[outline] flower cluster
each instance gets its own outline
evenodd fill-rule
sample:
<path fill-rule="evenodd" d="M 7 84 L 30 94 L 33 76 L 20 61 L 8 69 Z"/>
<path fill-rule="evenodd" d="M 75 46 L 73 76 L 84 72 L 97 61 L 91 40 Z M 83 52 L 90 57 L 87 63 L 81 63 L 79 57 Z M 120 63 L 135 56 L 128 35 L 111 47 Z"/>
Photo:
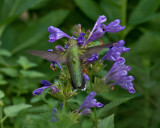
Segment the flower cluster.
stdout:
<path fill-rule="evenodd" d="M 96 96 L 96 92 L 92 92 L 94 91 L 90 92 L 90 93 L 85 99 L 81 106 L 80 106 L 76 112 L 77 114 L 82 108 L 83 110 L 79 113 L 83 115 L 87 115 L 91 112 L 90 108 L 94 107 L 98 107 L 99 108 L 103 106 L 103 104 L 99 102 L 98 103 L 96 99 L 92 99 Z"/>
<path fill-rule="evenodd" d="M 107 79 L 106 82 L 106 83 L 110 81 L 114 81 L 113 82 L 110 86 L 117 85 L 121 86 L 122 88 L 127 89 L 130 93 L 134 93 L 136 92 L 133 87 L 133 85 L 131 81 L 135 80 L 133 76 L 126 76 L 128 75 L 128 71 L 132 70 L 130 66 L 126 66 L 125 63 L 125 59 L 120 55 L 124 52 L 129 52 L 130 48 L 128 48 L 124 47 L 125 42 L 122 40 L 119 41 L 111 48 L 110 49 L 102 59 L 102 60 L 106 60 L 115 61 L 115 62 L 112 67 L 108 73 L 104 78 Z"/>

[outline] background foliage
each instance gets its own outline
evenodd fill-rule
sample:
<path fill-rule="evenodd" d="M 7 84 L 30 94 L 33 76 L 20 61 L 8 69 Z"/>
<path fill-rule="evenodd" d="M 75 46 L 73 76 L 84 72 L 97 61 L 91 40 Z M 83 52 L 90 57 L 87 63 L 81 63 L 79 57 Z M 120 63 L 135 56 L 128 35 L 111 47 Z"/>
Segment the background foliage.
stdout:
<path fill-rule="evenodd" d="M 48 95 L 32 96 L 32 91 L 40 86 L 40 81 L 43 79 L 53 82 L 58 81 L 59 71 L 52 71 L 49 67 L 50 63 L 46 61 L 28 54 L 24 51 L 29 49 L 40 50 L 45 50 L 50 49 L 59 44 L 63 46 L 65 39 L 62 39 L 53 43 L 48 43 L 48 35 L 47 28 L 51 25 L 59 28 L 70 35 L 72 35 L 72 27 L 76 24 L 81 23 L 86 30 L 92 28 L 99 15 L 106 15 L 108 19 L 107 23 L 116 19 L 121 19 L 121 24 L 126 26 L 125 30 L 116 34 L 107 34 L 102 39 L 105 43 L 110 42 L 117 41 L 124 38 L 126 42 L 126 46 L 132 48 L 129 53 L 124 54 L 127 65 L 132 66 L 131 74 L 135 77 L 134 86 L 137 92 L 133 95 L 117 86 L 113 89 L 115 90 L 102 94 L 98 97 L 101 102 L 108 105 L 98 110 L 98 114 L 101 119 L 98 122 L 98 128 L 129 128 L 160 128 L 160 120 L 159 116 L 160 112 L 160 76 L 159 78 L 160 70 L 160 49 L 160 0 L 86 0 L 6 0 L 0 0 L 0 119 L 7 119 L 3 122 L 4 128 L 33 128 L 37 127 L 41 128 L 54 126 L 54 122 L 49 122 L 51 109 L 58 106 L 59 102 Z M 68 107 L 68 111 L 77 109 L 86 95 L 86 93 L 81 93 L 80 95 L 72 99 L 67 102 Z M 86 128 L 92 127 L 93 123 L 88 117 L 86 117 L 81 123 L 81 127 Z M 106 68 L 101 72 L 102 76 L 106 74 Z M 67 126 L 65 121 L 63 121 L 62 126 Z"/>

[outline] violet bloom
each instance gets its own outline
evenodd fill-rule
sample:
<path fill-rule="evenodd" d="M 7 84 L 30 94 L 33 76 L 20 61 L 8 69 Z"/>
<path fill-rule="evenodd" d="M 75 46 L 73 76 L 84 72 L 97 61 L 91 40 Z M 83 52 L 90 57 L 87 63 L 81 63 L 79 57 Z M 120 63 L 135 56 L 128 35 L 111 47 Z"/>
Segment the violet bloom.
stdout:
<path fill-rule="evenodd" d="M 106 31 L 104 32 L 115 33 L 121 31 L 125 29 L 125 26 L 121 26 L 120 23 L 120 19 L 117 19 L 111 22 L 107 25 L 102 24 L 101 27 Z"/>
<path fill-rule="evenodd" d="M 51 26 L 49 27 L 48 28 L 48 32 L 52 34 L 49 35 L 49 42 L 55 42 L 57 40 L 61 39 L 62 37 L 66 37 L 70 39 L 71 37 L 59 29 L 55 27 Z"/>
<path fill-rule="evenodd" d="M 98 54 L 93 54 L 92 56 L 87 59 L 86 58 L 86 62 L 91 63 L 98 60 Z"/>
<path fill-rule="evenodd" d="M 32 92 L 33 95 L 41 95 L 43 91 L 47 88 L 50 88 L 53 95 L 54 94 L 56 93 L 60 91 L 59 90 L 56 86 L 51 86 L 49 85 L 53 85 L 53 84 L 45 80 L 43 80 L 42 79 L 41 84 L 45 85 L 42 87 L 37 89 Z"/>
<path fill-rule="evenodd" d="M 121 40 L 116 43 L 114 44 L 117 46 L 113 46 L 113 47 L 108 50 L 110 51 L 107 51 L 106 55 L 101 59 L 103 60 L 118 61 L 119 60 L 122 53 L 125 52 L 129 52 L 130 50 L 130 48 L 127 48 L 123 46 L 125 43 L 125 41 L 123 40 Z"/>
<path fill-rule="evenodd" d="M 85 82 L 85 83 L 89 80 L 89 76 L 87 74 L 83 74 L 83 75 Z"/>
<path fill-rule="evenodd" d="M 110 70 L 104 78 L 106 79 L 106 83 L 111 82 L 113 82 L 109 85 L 111 86 L 114 85 L 118 85 L 127 90 L 131 93 L 135 93 L 136 92 L 133 87 L 133 85 L 131 81 L 135 80 L 134 79 L 134 77 L 132 76 L 126 76 L 128 75 L 128 71 L 132 70 L 131 69 L 131 67 L 129 66 L 127 66 L 123 63 L 125 63 L 125 59 L 121 57 L 118 61 L 115 62 Z"/>
<path fill-rule="evenodd" d="M 98 103 L 96 99 L 92 99 L 96 96 L 96 92 L 93 91 L 91 92 L 90 93 L 85 99 L 81 106 L 80 106 L 76 112 L 77 114 L 82 108 L 86 108 L 97 107 L 99 108 L 103 106 L 103 104 L 99 102 Z"/>
<path fill-rule="evenodd" d="M 79 46 L 82 45 L 85 39 L 84 37 L 85 33 L 80 33 L 79 38 L 78 36 L 77 41 Z"/>

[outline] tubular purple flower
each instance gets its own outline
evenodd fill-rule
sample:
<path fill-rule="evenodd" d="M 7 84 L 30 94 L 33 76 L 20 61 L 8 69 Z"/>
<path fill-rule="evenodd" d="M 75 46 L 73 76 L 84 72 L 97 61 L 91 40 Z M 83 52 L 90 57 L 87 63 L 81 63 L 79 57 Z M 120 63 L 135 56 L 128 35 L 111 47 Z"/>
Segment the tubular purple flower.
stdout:
<path fill-rule="evenodd" d="M 92 99 L 96 96 L 96 92 L 90 92 L 90 93 L 85 99 L 81 106 L 80 106 L 76 112 L 78 113 L 82 108 L 86 108 L 97 107 L 103 106 L 102 103 L 96 101 L 98 100 L 94 99 Z"/>
<path fill-rule="evenodd" d="M 49 42 L 55 42 L 55 40 L 58 40 L 62 38 L 62 37 L 66 37 L 70 39 L 72 37 L 69 36 L 65 33 L 59 29 L 55 27 L 51 26 L 49 27 L 48 28 L 48 32 L 52 34 L 49 35 Z"/>
<path fill-rule="evenodd" d="M 97 28 L 97 29 L 89 38 L 84 44 L 85 45 L 92 41 L 93 41 L 103 36 L 105 32 L 104 32 L 102 28 Z"/>
<path fill-rule="evenodd" d="M 81 45 L 82 45 L 85 39 L 83 36 L 86 34 L 84 33 L 80 33 L 79 37 L 77 39 L 79 47 Z"/>
<path fill-rule="evenodd" d="M 131 68 L 130 66 L 127 66 L 123 63 L 125 63 L 125 59 L 123 58 L 119 59 L 121 60 L 115 62 L 112 67 L 108 73 L 104 78 L 105 80 L 106 78 L 106 83 L 110 81 L 115 81 L 110 85 L 118 85 L 125 89 L 127 89 L 130 93 L 134 93 L 136 92 L 133 87 L 133 84 L 130 82 L 134 80 L 133 76 L 127 76 L 129 70 L 130 72 Z"/>
<path fill-rule="evenodd" d="M 48 81 L 44 80 L 43 79 L 40 83 L 44 85 L 45 86 L 47 86 L 54 85 Z"/>
<path fill-rule="evenodd" d="M 106 16 L 102 15 L 101 17 L 100 15 L 96 22 L 91 32 L 89 38 L 91 36 L 96 29 L 100 27 L 102 23 L 107 21 L 107 20 Z"/>
<path fill-rule="evenodd" d="M 118 20 L 115 20 L 111 22 L 107 25 L 102 24 L 101 26 L 105 31 L 106 32 L 115 33 L 121 31 L 125 29 L 125 26 L 121 26 L 120 23 L 120 19 L 116 19 Z"/>
<path fill-rule="evenodd" d="M 51 88 L 52 95 L 53 94 L 54 94 L 60 91 L 59 90 L 56 86 L 51 86 L 49 85 L 53 85 L 53 84 L 45 80 L 43 80 L 42 79 L 41 84 L 45 85 L 44 86 L 35 90 L 34 90 L 32 94 L 35 95 L 41 95 L 43 91 L 47 88 Z"/>
<path fill-rule="evenodd" d="M 118 61 L 121 57 L 120 57 L 123 52 L 129 52 L 130 50 L 130 48 L 127 48 L 123 46 L 125 44 L 124 40 L 122 40 L 118 41 L 116 44 L 115 42 L 116 46 L 113 46 L 113 47 L 108 50 L 110 51 L 107 51 L 106 55 L 101 59 L 103 60 Z"/>
<path fill-rule="evenodd" d="M 85 83 L 89 80 L 89 76 L 87 74 L 83 74 L 83 75 L 85 82 Z"/>
<path fill-rule="evenodd" d="M 91 63 L 98 60 L 98 54 L 93 54 L 92 56 L 87 59 L 86 58 L 86 62 Z"/>

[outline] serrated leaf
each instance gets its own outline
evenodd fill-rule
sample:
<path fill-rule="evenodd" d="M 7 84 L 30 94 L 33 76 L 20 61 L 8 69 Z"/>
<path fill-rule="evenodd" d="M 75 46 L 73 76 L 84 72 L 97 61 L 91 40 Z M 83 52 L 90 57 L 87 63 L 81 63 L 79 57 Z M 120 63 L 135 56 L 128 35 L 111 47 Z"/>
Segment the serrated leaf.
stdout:
<path fill-rule="evenodd" d="M 7 107 L 4 108 L 4 112 L 7 117 L 12 117 L 16 116 L 19 112 L 27 108 L 31 107 L 31 105 L 25 104 L 17 104 L 19 105 L 15 105 Z"/>
<path fill-rule="evenodd" d="M 112 115 L 103 119 L 99 119 L 98 122 L 98 128 L 114 128 L 114 114 L 112 114 Z"/>
<path fill-rule="evenodd" d="M 2 72 L 6 75 L 12 77 L 16 77 L 18 75 L 18 71 L 16 69 L 12 68 L 0 68 L 0 72 Z"/>
<path fill-rule="evenodd" d="M 23 76 L 24 77 L 30 78 L 43 77 L 46 75 L 42 73 L 37 71 L 29 70 L 31 71 L 27 70 L 29 71 L 23 70 L 20 71 L 20 72 Z"/>
<path fill-rule="evenodd" d="M 4 92 L 0 90 L 0 98 L 3 98 L 5 96 Z"/>
<path fill-rule="evenodd" d="M 94 21 L 98 18 L 101 13 L 102 16 L 101 12 L 101 8 L 97 5 L 97 3 L 92 0 L 74 0 L 77 5 L 85 14 L 87 16 Z"/>
<path fill-rule="evenodd" d="M 119 98 L 113 101 L 106 105 L 102 108 L 99 110 L 97 114 L 99 118 L 104 117 L 105 117 L 106 114 L 112 109 L 125 102 L 133 98 L 134 97 L 129 97 L 127 98 Z"/>
<path fill-rule="evenodd" d="M 155 17 L 157 15 L 155 14 L 154 14 L 157 9 L 159 8 L 160 2 L 159 0 L 141 0 L 133 11 L 130 16 L 129 20 L 129 24 L 135 24 L 133 25 L 138 24 L 139 24 L 147 21 Z"/>
<path fill-rule="evenodd" d="M 38 66 L 37 65 L 37 64 L 31 62 L 25 57 L 24 56 L 20 56 L 20 57 L 17 62 L 24 68 L 22 69 L 28 69 L 34 67 Z"/>

